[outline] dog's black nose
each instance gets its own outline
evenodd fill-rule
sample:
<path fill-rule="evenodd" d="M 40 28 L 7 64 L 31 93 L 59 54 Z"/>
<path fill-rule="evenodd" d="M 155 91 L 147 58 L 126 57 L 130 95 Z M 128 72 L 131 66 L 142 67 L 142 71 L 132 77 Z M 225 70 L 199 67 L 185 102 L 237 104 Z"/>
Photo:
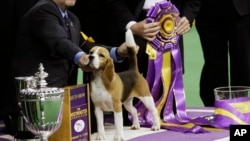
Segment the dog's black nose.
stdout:
<path fill-rule="evenodd" d="M 89 58 L 89 60 L 93 60 L 94 58 L 94 56 L 90 55 Z"/>

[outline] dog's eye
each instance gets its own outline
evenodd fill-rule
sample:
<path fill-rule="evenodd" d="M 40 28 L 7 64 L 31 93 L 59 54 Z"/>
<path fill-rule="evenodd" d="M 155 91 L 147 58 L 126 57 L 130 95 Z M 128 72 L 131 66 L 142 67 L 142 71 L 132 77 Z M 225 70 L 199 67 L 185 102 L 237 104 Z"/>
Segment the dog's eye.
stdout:
<path fill-rule="evenodd" d="M 93 51 L 90 51 L 89 54 L 93 54 Z"/>
<path fill-rule="evenodd" d="M 105 57 L 104 54 L 99 54 L 99 57 Z"/>

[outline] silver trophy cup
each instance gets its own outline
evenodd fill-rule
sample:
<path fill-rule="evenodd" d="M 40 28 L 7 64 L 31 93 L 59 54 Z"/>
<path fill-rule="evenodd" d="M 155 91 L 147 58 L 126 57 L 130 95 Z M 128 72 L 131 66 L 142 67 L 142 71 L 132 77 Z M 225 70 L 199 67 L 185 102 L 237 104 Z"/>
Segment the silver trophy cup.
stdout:
<path fill-rule="evenodd" d="M 64 90 L 60 88 L 52 87 L 53 88 L 46 87 L 47 84 L 44 78 L 48 76 L 48 74 L 42 70 L 44 70 L 44 69 L 42 64 L 40 64 L 39 70 L 40 71 L 35 74 L 34 81 L 31 81 L 33 88 L 29 87 L 20 91 L 20 98 L 22 113 L 23 111 L 25 125 L 28 130 L 34 134 L 40 136 L 41 141 L 47 141 L 49 136 L 53 134 L 60 126 L 61 125 L 62 113 L 63 106 Z"/>

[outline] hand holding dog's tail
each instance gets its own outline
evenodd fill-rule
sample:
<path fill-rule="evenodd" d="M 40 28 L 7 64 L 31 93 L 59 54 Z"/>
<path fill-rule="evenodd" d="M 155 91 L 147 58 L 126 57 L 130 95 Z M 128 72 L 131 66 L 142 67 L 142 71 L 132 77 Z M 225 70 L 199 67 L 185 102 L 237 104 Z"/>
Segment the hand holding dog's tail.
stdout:
<path fill-rule="evenodd" d="M 126 33 L 125 39 L 126 37 L 125 42 L 126 40 L 126 45 L 129 47 L 136 47 L 136 45 L 133 35 L 132 31 L 129 29 L 128 29 Z"/>
<path fill-rule="evenodd" d="M 124 40 L 126 40 L 122 45 L 118 47 L 117 52 L 120 57 L 128 57 L 130 55 L 128 51 L 129 50 L 130 50 L 132 46 L 133 50 L 135 47 L 135 52 L 137 55 L 139 48 L 138 44 L 137 46 L 136 44 L 131 30 L 129 29 L 126 33 L 126 37 L 125 35 L 126 39 Z"/>
<path fill-rule="evenodd" d="M 138 47 L 135 42 L 132 31 L 130 30 L 131 29 L 127 30 L 125 37 L 127 38 L 125 39 L 126 41 L 125 43 L 127 47 L 128 54 L 129 64 L 129 68 L 135 69 L 138 73 L 137 57 L 136 55 L 138 51 L 137 47 Z"/>

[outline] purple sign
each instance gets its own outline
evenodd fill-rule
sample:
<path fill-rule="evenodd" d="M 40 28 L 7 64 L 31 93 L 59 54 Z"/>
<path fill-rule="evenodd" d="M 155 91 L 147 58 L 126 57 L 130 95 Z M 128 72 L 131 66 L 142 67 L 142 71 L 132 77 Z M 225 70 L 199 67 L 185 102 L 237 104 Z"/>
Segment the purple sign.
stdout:
<path fill-rule="evenodd" d="M 89 132 L 88 109 L 88 105 L 87 86 L 83 86 L 85 87 L 79 87 L 71 90 L 70 92 L 71 110 L 70 116 L 71 118 L 71 127 L 72 141 L 77 141 L 81 140 L 82 141 L 89 141 L 90 136 Z"/>

